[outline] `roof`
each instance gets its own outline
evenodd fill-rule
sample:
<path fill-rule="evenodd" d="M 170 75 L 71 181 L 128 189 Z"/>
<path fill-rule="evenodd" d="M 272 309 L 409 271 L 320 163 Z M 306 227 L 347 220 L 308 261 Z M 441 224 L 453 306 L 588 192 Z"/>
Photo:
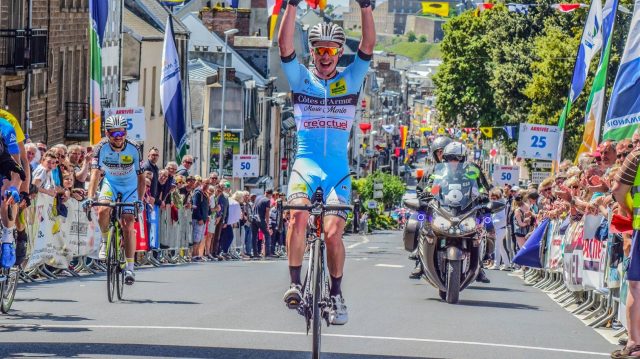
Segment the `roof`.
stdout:
<path fill-rule="evenodd" d="M 189 80 L 191 82 L 206 82 L 206 79 L 217 74 L 219 66 L 201 59 L 192 59 L 188 61 L 187 65 Z"/>
<path fill-rule="evenodd" d="M 168 18 L 170 14 L 169 10 L 156 0 L 124 0 L 126 8 L 138 16 L 142 18 L 154 27 L 163 33 Z M 180 20 L 174 17 L 173 20 L 173 28 L 175 34 L 184 35 L 189 35 L 189 31 Z"/>
<path fill-rule="evenodd" d="M 202 45 L 209 46 L 209 49 L 214 49 L 218 46 L 224 46 L 224 40 L 215 33 L 210 31 L 205 27 L 197 16 L 193 14 L 187 14 L 182 18 L 182 22 L 191 33 L 189 44 L 189 51 L 193 51 L 196 45 L 200 46 Z M 261 75 L 259 71 L 250 64 L 241 56 L 235 50 L 232 46 L 229 46 L 229 54 L 231 54 L 231 64 L 236 70 L 236 75 L 240 80 L 242 77 L 239 73 L 245 74 L 255 81 L 257 86 L 264 87 L 270 81 Z"/>
<path fill-rule="evenodd" d="M 130 33 L 139 40 L 163 40 L 164 36 L 162 32 L 159 31 L 142 19 L 127 9 L 124 9 L 123 18 L 123 24 L 125 31 Z"/>

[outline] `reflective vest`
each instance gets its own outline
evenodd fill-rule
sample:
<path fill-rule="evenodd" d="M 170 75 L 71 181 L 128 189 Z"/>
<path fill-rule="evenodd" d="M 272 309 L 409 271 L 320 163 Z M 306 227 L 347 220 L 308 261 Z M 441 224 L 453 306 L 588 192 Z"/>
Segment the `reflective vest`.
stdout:
<path fill-rule="evenodd" d="M 632 224 L 634 230 L 640 230 L 640 171 L 637 169 L 632 189 L 631 188 L 632 202 L 633 221 Z"/>

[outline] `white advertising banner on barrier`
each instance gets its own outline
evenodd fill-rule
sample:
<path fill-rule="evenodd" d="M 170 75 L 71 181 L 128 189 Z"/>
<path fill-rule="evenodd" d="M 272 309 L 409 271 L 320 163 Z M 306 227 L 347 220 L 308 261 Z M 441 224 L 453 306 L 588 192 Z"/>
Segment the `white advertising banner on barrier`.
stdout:
<path fill-rule="evenodd" d="M 492 178 L 494 185 L 502 186 L 508 184 L 513 186 L 518 185 L 519 181 L 519 173 L 520 169 L 519 166 L 515 166 L 495 165 Z"/>
<path fill-rule="evenodd" d="M 63 269 L 68 267 L 73 255 L 73 251 L 69 245 L 69 237 L 64 235 L 62 222 L 63 217 L 55 215 L 54 206 L 54 197 L 43 194 L 38 194 L 35 207 L 36 217 L 36 221 L 35 226 L 38 226 L 37 235 L 32 240 L 32 250 L 26 268 L 28 269 L 36 267 L 42 264 L 46 264 L 53 267 Z"/>
<path fill-rule="evenodd" d="M 127 134 L 128 137 L 137 141 L 144 141 L 146 137 L 145 122 L 145 116 L 144 107 L 114 107 L 105 109 L 105 118 L 112 115 L 120 115 L 124 117 L 128 123 Z"/>
<path fill-rule="evenodd" d="M 259 159 L 258 155 L 233 155 L 233 177 L 258 177 L 259 173 Z"/>
<path fill-rule="evenodd" d="M 517 151 L 517 156 L 523 158 L 542 160 L 552 160 L 556 158 L 556 153 L 558 148 L 559 134 L 559 130 L 557 126 L 542 125 L 534 124 L 520 124 L 520 128 Z"/>

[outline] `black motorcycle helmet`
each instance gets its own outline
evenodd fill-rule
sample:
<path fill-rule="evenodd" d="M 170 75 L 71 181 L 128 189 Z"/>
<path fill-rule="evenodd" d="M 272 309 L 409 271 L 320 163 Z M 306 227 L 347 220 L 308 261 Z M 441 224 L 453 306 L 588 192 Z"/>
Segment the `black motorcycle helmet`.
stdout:
<path fill-rule="evenodd" d="M 433 158 L 436 163 L 440 163 L 441 162 L 438 158 L 436 154 L 436 151 L 440 150 L 444 150 L 444 149 L 448 144 L 452 142 L 452 140 L 448 137 L 442 136 L 438 136 L 440 137 L 435 138 L 432 143 L 431 146 L 432 156 Z"/>

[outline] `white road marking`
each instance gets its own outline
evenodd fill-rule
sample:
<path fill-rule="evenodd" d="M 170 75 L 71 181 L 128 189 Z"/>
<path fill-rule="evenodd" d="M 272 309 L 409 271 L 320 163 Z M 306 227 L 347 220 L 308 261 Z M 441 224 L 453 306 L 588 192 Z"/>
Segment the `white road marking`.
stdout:
<path fill-rule="evenodd" d="M 296 332 L 269 330 L 235 329 L 231 328 L 186 327 L 170 326 L 130 326 L 108 325 L 78 325 L 71 324 L 67 325 L 63 324 L 48 325 L 30 324 L 6 324 L 0 324 L 0 327 L 9 328 L 40 328 L 44 329 L 51 328 L 96 329 L 137 330 L 168 330 L 173 331 L 177 330 L 190 331 L 219 332 L 244 333 L 251 334 L 266 334 L 283 335 L 306 336 L 307 334 L 303 332 Z M 557 348 L 542 347 L 507 344 L 449 340 L 403 337 L 370 336 L 346 334 L 329 334 L 323 333 L 322 336 L 327 337 L 373 340 L 415 342 L 480 346 L 543 351 L 600 356 L 610 356 L 610 353 L 606 353 L 576 350 Z"/>
<path fill-rule="evenodd" d="M 379 267 L 396 268 L 403 268 L 404 266 L 405 265 L 401 265 L 385 264 L 377 264 L 374 266 Z"/>
<path fill-rule="evenodd" d="M 378 249 L 381 247 L 366 247 L 369 249 Z"/>
<path fill-rule="evenodd" d="M 369 243 L 369 239 L 368 236 L 364 235 L 361 237 L 363 237 L 362 241 L 355 243 L 352 244 L 347 247 L 347 249 L 351 249 L 356 247 L 362 244 Z"/>

